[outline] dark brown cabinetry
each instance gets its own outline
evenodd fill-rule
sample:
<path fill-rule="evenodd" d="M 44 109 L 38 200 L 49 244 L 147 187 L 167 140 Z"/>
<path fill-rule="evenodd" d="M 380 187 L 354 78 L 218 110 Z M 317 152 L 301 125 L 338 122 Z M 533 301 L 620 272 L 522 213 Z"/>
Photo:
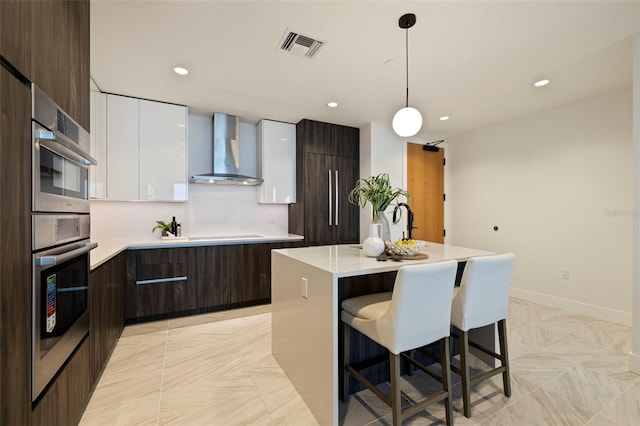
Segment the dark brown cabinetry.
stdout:
<path fill-rule="evenodd" d="M 90 56 L 89 11 L 89 0 L 59 0 L 53 1 L 1 0 L 0 5 L 0 54 L 16 70 L 38 86 L 87 131 L 90 125 L 90 79 L 89 60 Z"/>
<path fill-rule="evenodd" d="M 0 223 L 4 224 L 0 232 L 0 425 L 29 425 L 31 409 L 31 242 L 30 202 L 31 138 L 30 128 L 31 106 L 30 90 L 0 64 Z"/>
<path fill-rule="evenodd" d="M 187 309 L 194 310 L 219 307 L 221 309 L 228 307 L 229 303 L 230 291 L 229 281 L 235 273 L 235 246 L 203 246 L 182 249 L 188 253 L 188 274 L 189 278 L 188 301 Z"/>
<path fill-rule="evenodd" d="M 36 84 L 76 121 L 83 127 L 88 130 L 90 126 L 89 35 L 89 0 L 61 0 L 59 1 L 43 1 L 34 3 L 32 17 L 33 34 L 32 47 L 33 57 L 31 79 Z"/>
<path fill-rule="evenodd" d="M 271 249 L 301 246 L 301 242 L 282 242 L 278 243 L 221 245 L 163 249 L 165 248 L 129 251 L 128 256 L 128 270 L 127 274 L 128 298 L 127 319 L 131 321 L 141 321 L 181 315 L 201 313 L 245 306 L 269 303 L 271 295 Z"/>
<path fill-rule="evenodd" d="M 2 0 L 0 3 L 0 55 L 27 78 L 30 78 L 31 71 L 32 19 L 32 11 L 34 2 L 25 0 Z"/>
<path fill-rule="evenodd" d="M 123 329 L 126 318 L 126 260 L 127 252 L 118 255 L 91 272 L 89 294 L 90 330 L 89 334 L 91 347 L 90 370 L 90 383 L 95 383 L 107 361 Z"/>
<path fill-rule="evenodd" d="M 188 248 L 169 248 L 165 249 L 137 250 L 128 253 L 128 280 L 127 297 L 128 303 L 127 318 L 151 317 L 161 314 L 186 311 L 187 307 L 187 289 L 190 284 L 188 278 L 187 258 Z"/>
<path fill-rule="evenodd" d="M 85 339 L 77 349 L 49 387 L 37 402 L 33 410 L 32 425 L 62 426 L 73 425 L 79 422 L 88 399 L 90 390 L 93 385 L 90 378 L 90 346 L 89 339 Z"/>
<path fill-rule="evenodd" d="M 348 195 L 359 176 L 359 129 L 308 120 L 303 120 L 297 124 L 297 203 L 289 206 L 289 232 L 304 235 L 305 241 L 310 244 L 330 244 L 357 243 L 359 239 L 359 208 L 348 202 Z"/>

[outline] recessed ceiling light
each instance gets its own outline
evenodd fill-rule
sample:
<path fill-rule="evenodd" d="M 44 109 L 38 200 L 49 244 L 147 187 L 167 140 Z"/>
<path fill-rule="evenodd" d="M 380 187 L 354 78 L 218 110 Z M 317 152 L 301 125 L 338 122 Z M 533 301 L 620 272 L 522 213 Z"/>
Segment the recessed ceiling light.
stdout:
<path fill-rule="evenodd" d="M 336 102 L 329 102 L 327 105 L 329 106 L 327 107 L 334 108 L 338 106 L 338 103 Z"/>
<path fill-rule="evenodd" d="M 174 70 L 174 72 L 180 75 L 185 75 L 189 74 L 189 72 L 186 68 L 180 67 L 175 67 Z"/>
<path fill-rule="evenodd" d="M 545 79 L 535 82 L 534 85 L 536 87 L 540 87 L 545 86 L 550 83 L 550 80 L 546 79 Z"/>
<path fill-rule="evenodd" d="M 439 120 L 444 121 L 448 120 L 451 118 L 448 116 L 443 116 L 439 118 L 441 119 Z"/>

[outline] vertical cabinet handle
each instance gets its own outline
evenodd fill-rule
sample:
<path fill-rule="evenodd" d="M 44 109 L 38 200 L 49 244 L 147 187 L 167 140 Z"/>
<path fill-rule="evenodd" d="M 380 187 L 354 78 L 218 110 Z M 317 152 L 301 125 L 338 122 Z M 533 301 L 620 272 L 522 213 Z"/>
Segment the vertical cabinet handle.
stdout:
<path fill-rule="evenodd" d="M 335 226 L 338 226 L 339 222 L 339 217 L 338 213 L 339 207 L 338 190 L 339 186 L 338 181 L 338 170 L 335 170 Z"/>
<path fill-rule="evenodd" d="M 332 224 L 332 207 L 333 209 L 332 202 L 332 181 L 331 170 L 329 170 L 328 173 L 328 203 L 329 207 L 328 212 L 328 225 L 331 226 Z"/>

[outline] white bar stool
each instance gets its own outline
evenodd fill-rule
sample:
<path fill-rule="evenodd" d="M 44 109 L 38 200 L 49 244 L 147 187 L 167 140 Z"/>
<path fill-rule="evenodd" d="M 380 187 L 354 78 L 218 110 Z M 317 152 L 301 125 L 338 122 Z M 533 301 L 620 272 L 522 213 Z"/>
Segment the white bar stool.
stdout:
<path fill-rule="evenodd" d="M 471 417 L 470 388 L 471 384 L 499 374 L 503 375 L 503 387 L 505 396 L 511 397 L 510 375 L 507 344 L 506 325 L 506 319 L 508 310 L 509 286 L 515 255 L 511 253 L 504 254 L 475 257 L 468 260 L 464 270 L 460 286 L 454 289 L 451 318 L 451 324 L 457 328 L 460 347 L 460 359 L 461 369 L 452 365 L 452 370 L 461 376 L 464 411 L 464 416 Z M 497 323 L 500 350 L 500 354 L 495 353 L 493 348 L 486 348 L 468 339 L 469 330 L 489 325 Z M 469 345 L 501 361 L 501 366 L 484 372 L 471 377 L 469 371 Z"/>
<path fill-rule="evenodd" d="M 453 423 L 450 388 L 450 353 L 449 346 L 451 303 L 457 267 L 456 260 L 435 263 L 401 267 L 396 276 L 393 292 L 371 294 L 343 300 L 341 316 L 344 331 L 343 372 L 343 400 L 348 400 L 348 379 L 350 374 L 368 388 L 393 410 L 393 426 L 401 424 L 403 419 L 414 413 L 423 409 L 428 404 L 443 400 L 445 404 L 447 426 Z M 443 390 L 405 409 L 401 408 L 401 392 L 399 384 L 401 355 L 429 374 L 434 375 L 427 368 L 403 353 L 438 341 L 441 341 L 442 369 L 442 377 L 434 376 L 443 384 Z M 389 350 L 391 396 L 386 395 L 349 364 L 348 366 L 350 334 L 350 326 Z"/>

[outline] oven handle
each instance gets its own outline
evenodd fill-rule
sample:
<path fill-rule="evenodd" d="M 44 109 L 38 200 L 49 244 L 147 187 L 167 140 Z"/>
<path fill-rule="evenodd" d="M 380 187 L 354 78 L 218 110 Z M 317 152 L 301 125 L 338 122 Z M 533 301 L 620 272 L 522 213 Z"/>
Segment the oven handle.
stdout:
<path fill-rule="evenodd" d="M 97 247 L 98 243 L 84 243 L 80 248 L 69 251 L 62 254 L 51 256 L 46 256 L 36 257 L 36 266 L 50 266 L 62 263 L 66 261 L 87 253 L 91 250 Z"/>
<path fill-rule="evenodd" d="M 43 129 L 38 126 L 34 131 L 34 139 L 41 141 L 41 144 L 54 151 L 58 154 L 72 161 L 84 166 L 93 165 L 97 165 L 97 160 L 80 150 L 71 139 L 58 132 Z"/>

